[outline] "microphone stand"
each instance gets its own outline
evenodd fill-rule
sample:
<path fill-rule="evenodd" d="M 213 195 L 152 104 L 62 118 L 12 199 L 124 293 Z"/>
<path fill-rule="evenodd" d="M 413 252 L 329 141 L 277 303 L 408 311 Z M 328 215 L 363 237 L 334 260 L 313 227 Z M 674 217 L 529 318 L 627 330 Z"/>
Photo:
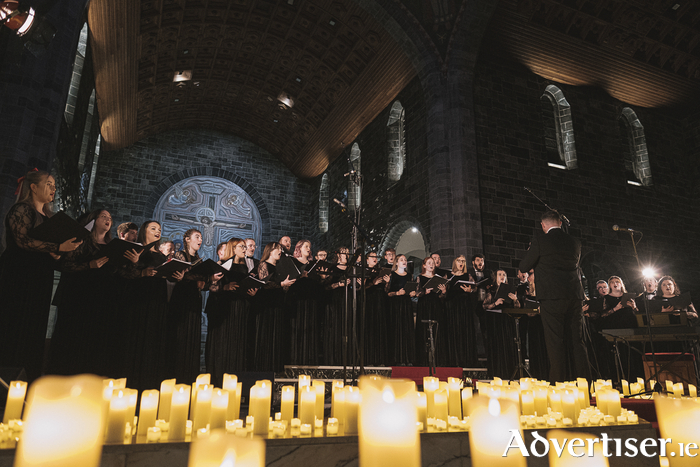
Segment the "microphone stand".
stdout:
<path fill-rule="evenodd" d="M 569 219 L 563 214 L 556 210 L 552 208 L 544 201 L 536 195 L 533 191 L 526 187 L 522 187 L 527 191 L 549 210 L 559 213 L 560 217 L 562 221 L 562 227 L 564 227 L 564 231 L 568 233 L 568 229 L 570 225 Z"/>
<path fill-rule="evenodd" d="M 646 297 L 644 297 L 643 300 L 644 306 L 644 310 L 647 321 L 646 327 L 649 338 L 650 347 L 651 347 L 652 360 L 654 368 L 653 378 L 659 378 L 658 377 L 658 373 L 659 373 L 654 346 L 653 335 L 651 327 L 651 316 L 648 305 Z M 634 231 L 628 231 L 633 247 L 634 255 L 638 265 L 639 271 L 642 271 L 642 266 L 638 254 L 636 246 L 637 246 L 637 242 L 635 242 L 634 235 Z M 644 357 L 642 354 L 642 358 Z M 651 380 L 652 378 L 648 378 Z"/>

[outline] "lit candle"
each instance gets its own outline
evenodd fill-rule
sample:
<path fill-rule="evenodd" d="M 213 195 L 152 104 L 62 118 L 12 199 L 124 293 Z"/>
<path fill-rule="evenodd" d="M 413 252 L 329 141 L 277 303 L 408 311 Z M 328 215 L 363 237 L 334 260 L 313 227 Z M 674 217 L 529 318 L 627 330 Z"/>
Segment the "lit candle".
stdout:
<path fill-rule="evenodd" d="M 174 441 L 181 441 L 185 439 L 186 433 L 187 420 L 190 398 L 190 393 L 191 389 L 189 385 L 183 384 L 177 384 L 174 388 L 172 396 L 169 427 L 169 435 L 168 439 Z"/>
<path fill-rule="evenodd" d="M 236 391 L 234 409 L 234 414 L 236 418 L 234 419 L 239 419 L 240 417 L 240 410 L 242 391 L 242 382 L 238 382 L 236 386 Z"/>
<path fill-rule="evenodd" d="M 299 398 L 298 417 L 301 421 L 301 424 L 313 424 L 315 419 L 315 407 L 317 394 L 315 390 L 309 386 L 306 385 L 299 388 Z"/>
<path fill-rule="evenodd" d="M 345 394 L 345 403 L 344 405 L 345 415 L 344 434 L 353 434 L 357 433 L 358 425 L 358 413 L 361 396 L 359 388 L 351 386 L 347 386 L 344 388 Z"/>
<path fill-rule="evenodd" d="M 200 388 L 205 385 L 209 385 L 211 380 L 211 374 L 201 374 L 197 376 L 195 383 L 192 386 L 191 390 L 190 413 L 189 419 L 193 421 L 195 416 L 196 410 L 196 406 L 197 394 Z"/>
<path fill-rule="evenodd" d="M 573 432 L 565 430 L 555 430 L 547 431 L 547 440 L 558 440 L 558 446 L 568 446 L 560 451 L 550 447 L 549 452 L 549 467 L 608 467 L 609 465 L 607 457 L 605 457 L 599 438 L 597 436 L 586 433 Z M 582 440 L 581 446 L 570 445 L 574 439 Z M 589 447 L 593 449 L 592 457 L 589 457 Z M 578 456 L 580 453 L 580 457 L 575 457 L 571 451 Z M 550 446 L 554 444 L 550 441 Z"/>
<path fill-rule="evenodd" d="M 673 390 L 674 386 L 673 381 L 669 380 L 665 380 L 666 392 L 669 393 L 673 393 Z"/>
<path fill-rule="evenodd" d="M 96 467 L 100 465 L 104 427 L 103 394 L 103 384 L 101 378 L 89 374 L 71 377 L 46 376 L 35 381 L 29 389 L 24 419 L 25 423 L 21 439 L 16 447 L 14 467 Z"/>
<path fill-rule="evenodd" d="M 608 412 L 607 404 L 608 400 L 607 389 L 601 389 L 596 390 L 596 406 L 603 414 L 607 414 Z"/>
<path fill-rule="evenodd" d="M 427 416 L 430 418 L 435 418 L 434 407 L 434 397 L 435 391 L 439 390 L 439 379 L 435 377 L 428 377 L 423 377 L 423 384 L 424 392 L 426 396 L 427 404 Z"/>
<path fill-rule="evenodd" d="M 423 424 L 424 429 L 427 429 L 427 400 L 425 394 L 422 392 L 416 392 L 417 402 L 417 412 L 418 416 L 417 420 Z"/>
<path fill-rule="evenodd" d="M 462 419 L 461 394 L 461 390 L 463 382 L 460 378 L 456 378 L 450 377 L 448 380 L 448 388 L 449 392 L 448 399 L 448 412 L 449 416 L 453 416 Z"/>
<path fill-rule="evenodd" d="M 281 420 L 284 420 L 290 423 L 293 417 L 294 413 L 295 387 L 291 386 L 283 386 L 281 393 Z"/>
<path fill-rule="evenodd" d="M 630 394 L 630 387 L 629 382 L 623 379 L 622 381 L 622 385 L 623 395 L 625 396 L 629 396 Z"/>
<path fill-rule="evenodd" d="M 573 389 L 567 389 L 563 391 L 561 396 L 563 415 L 564 418 L 568 418 L 572 420 L 578 420 L 577 401 L 577 391 Z"/>
<path fill-rule="evenodd" d="M 462 389 L 461 393 L 462 403 L 463 417 L 466 417 L 470 415 L 470 413 L 468 410 L 469 403 L 468 402 L 473 396 L 473 391 L 471 387 L 467 387 L 467 388 Z"/>
<path fill-rule="evenodd" d="M 271 393 L 272 383 L 268 380 L 261 380 L 256 382 L 255 386 L 251 387 L 250 396 L 249 412 L 254 416 L 254 434 L 262 435 L 268 433 L 271 404 Z"/>
<path fill-rule="evenodd" d="M 688 388 L 689 390 L 689 396 L 694 398 L 697 397 L 697 389 L 695 385 L 689 384 Z"/>
<path fill-rule="evenodd" d="M 213 392 L 211 407 L 210 430 L 225 428 L 227 411 L 229 403 L 229 395 L 228 391 L 216 387 Z"/>
<path fill-rule="evenodd" d="M 344 386 L 344 382 L 341 380 L 333 380 L 332 382 L 331 405 L 331 417 L 337 418 L 337 414 L 335 412 L 336 399 L 335 396 L 339 389 L 340 389 L 341 391 Z"/>
<path fill-rule="evenodd" d="M 553 412 L 562 412 L 561 393 L 557 390 L 551 389 L 548 393 L 548 403 Z"/>
<path fill-rule="evenodd" d="M 211 404 L 213 396 L 213 386 L 206 384 L 199 387 L 195 400 L 196 406 L 196 410 L 194 411 L 193 428 L 195 432 L 206 427 L 206 425 L 210 423 L 211 413 Z"/>
<path fill-rule="evenodd" d="M 136 413 L 136 407 L 138 403 L 138 390 L 134 389 L 125 388 L 124 391 L 125 394 L 128 399 L 128 410 L 126 416 L 126 422 L 134 425 L 134 420 Z"/>
<path fill-rule="evenodd" d="M 258 438 L 244 438 L 219 430 L 203 438 L 198 438 L 192 442 L 189 455 L 188 467 L 265 467 L 265 442 Z"/>
<path fill-rule="evenodd" d="M 521 392 L 521 411 L 522 415 L 535 415 L 534 394 L 532 390 L 525 390 Z"/>
<path fill-rule="evenodd" d="M 239 413 L 236 406 L 236 400 L 238 380 L 236 375 L 228 374 L 223 374 L 223 380 L 222 389 L 226 390 L 229 394 L 229 404 L 228 406 L 226 420 L 235 420 L 239 418 Z"/>
<path fill-rule="evenodd" d="M 376 380 L 371 384 L 363 384 L 362 399 L 359 408 L 360 429 L 359 442 L 359 461 L 361 467 L 384 467 L 390 465 L 399 465 L 403 467 L 421 467 L 420 437 L 416 428 L 417 416 L 415 391 L 413 385 L 409 382 L 397 380 Z"/>
<path fill-rule="evenodd" d="M 105 443 L 124 443 L 124 438 L 127 414 L 129 410 L 129 398 L 125 393 L 124 389 L 114 391 L 110 404 L 106 432 Z"/>
<path fill-rule="evenodd" d="M 318 380 L 313 380 L 313 387 L 316 392 L 316 401 L 314 414 L 316 419 L 323 421 L 324 419 L 325 392 L 325 382 Z"/>
<path fill-rule="evenodd" d="M 610 415 L 616 418 L 621 414 L 621 404 L 620 395 L 619 391 L 611 389 L 607 391 L 607 415 Z"/>
<path fill-rule="evenodd" d="M 583 394 L 583 398 L 585 403 L 581 408 L 585 408 L 590 406 L 590 399 L 588 385 L 586 378 L 577 378 L 577 385 L 579 392 Z"/>
<path fill-rule="evenodd" d="M 471 429 L 469 435 L 469 440 L 472 466 L 477 467 L 526 467 L 526 460 L 519 449 L 508 449 L 507 456 L 503 457 L 505 449 L 509 444 L 512 430 L 518 430 L 522 440 L 522 434 L 519 419 L 519 411 L 517 405 L 508 401 L 502 401 L 492 398 L 488 401 L 488 405 L 480 404 L 475 408 L 470 418 L 471 422 Z"/>
<path fill-rule="evenodd" d="M 9 386 L 8 395 L 7 397 L 3 419 L 3 424 L 8 424 L 9 420 L 21 419 L 22 412 L 27 389 L 27 382 L 21 381 L 12 381 Z"/>
<path fill-rule="evenodd" d="M 434 410 L 435 418 L 446 422 L 448 418 L 448 391 L 444 389 L 440 389 L 434 392 Z"/>
<path fill-rule="evenodd" d="M 335 417 L 338 421 L 339 425 L 343 425 L 345 416 L 345 392 L 344 388 L 338 388 L 335 395 L 333 404 L 335 408 L 334 413 Z"/>
<path fill-rule="evenodd" d="M 142 436 L 147 435 L 149 427 L 154 427 L 156 423 L 156 419 L 159 403 L 159 390 L 147 390 L 142 393 L 139 411 L 138 427 L 137 434 Z"/>
<path fill-rule="evenodd" d="M 661 437 L 673 441 L 666 445 L 666 455 L 670 462 L 670 467 L 697 467 L 699 458 L 690 456 L 680 452 L 680 443 L 687 447 L 691 443 L 697 444 L 700 437 L 700 403 L 693 399 L 676 399 L 658 395 L 654 399 Z M 697 448 L 688 450 L 692 455 L 697 454 Z"/>
<path fill-rule="evenodd" d="M 543 416 L 548 413 L 547 409 L 548 405 L 548 387 L 537 386 L 534 390 L 534 401 L 536 414 L 539 416 Z"/>
<path fill-rule="evenodd" d="M 682 397 L 684 394 L 684 387 L 682 382 L 677 383 L 673 384 L 673 392 L 674 396 L 678 397 Z"/>
<path fill-rule="evenodd" d="M 305 386 L 311 386 L 311 377 L 308 375 L 299 375 L 298 384 L 299 391 L 301 391 L 301 388 Z"/>
<path fill-rule="evenodd" d="M 170 418 L 170 405 L 171 407 L 173 389 L 176 383 L 176 379 L 170 379 L 162 381 L 160 388 L 159 404 L 158 413 L 158 419 L 164 420 L 168 422 Z"/>

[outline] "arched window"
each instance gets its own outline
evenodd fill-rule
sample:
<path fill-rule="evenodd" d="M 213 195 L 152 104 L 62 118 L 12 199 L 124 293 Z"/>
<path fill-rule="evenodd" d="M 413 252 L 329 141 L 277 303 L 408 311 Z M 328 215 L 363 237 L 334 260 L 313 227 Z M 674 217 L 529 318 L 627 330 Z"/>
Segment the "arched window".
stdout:
<path fill-rule="evenodd" d="M 81 31 L 72 69 L 71 81 L 66 104 L 64 112 L 65 118 L 69 125 L 72 125 L 75 111 L 75 107 L 78 97 L 78 92 L 80 85 L 85 59 L 87 50 L 88 30 L 88 26 L 85 22 Z"/>
<path fill-rule="evenodd" d="M 348 206 L 352 211 L 359 209 L 361 204 L 360 193 L 359 187 L 354 183 L 352 179 L 348 179 Z M 349 170 L 354 170 L 359 173 L 361 172 L 361 152 L 358 144 L 354 143 L 351 148 L 350 157 Z"/>
<path fill-rule="evenodd" d="M 405 123 L 405 110 L 401 104 L 397 99 L 392 105 L 387 125 L 387 141 L 388 163 L 388 176 L 389 184 L 391 185 L 399 181 L 401 177 L 406 164 L 406 155 L 404 125 Z"/>
<path fill-rule="evenodd" d="M 319 229 L 322 234 L 328 232 L 329 226 L 329 187 L 328 174 L 323 174 L 321 181 L 319 192 Z"/>
<path fill-rule="evenodd" d="M 548 85 L 540 99 L 543 119 L 545 144 L 549 166 L 567 170 L 577 169 L 577 159 L 570 105 L 559 88 L 553 85 Z"/>
<path fill-rule="evenodd" d="M 626 137 L 626 144 L 623 144 L 623 153 L 627 183 L 636 186 L 652 186 L 652 179 L 648 151 L 645 138 L 644 128 L 634 111 L 628 107 L 624 107 L 619 118 L 621 131 Z"/>

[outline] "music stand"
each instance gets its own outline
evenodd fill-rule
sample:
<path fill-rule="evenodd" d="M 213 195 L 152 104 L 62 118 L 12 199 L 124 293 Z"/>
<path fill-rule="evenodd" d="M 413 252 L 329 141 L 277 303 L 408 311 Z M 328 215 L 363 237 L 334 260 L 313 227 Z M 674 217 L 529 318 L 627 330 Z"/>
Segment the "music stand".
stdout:
<path fill-rule="evenodd" d="M 534 313 L 539 314 L 539 309 L 519 308 L 502 308 L 502 313 L 506 314 L 513 318 L 515 322 L 515 340 L 517 348 L 517 363 L 510 379 L 513 380 L 516 374 L 519 374 L 519 378 L 523 378 L 523 370 L 531 378 L 533 377 L 526 365 L 524 363 L 522 357 L 522 352 L 521 348 L 522 344 L 519 329 L 519 321 L 522 316 L 532 314 Z"/>

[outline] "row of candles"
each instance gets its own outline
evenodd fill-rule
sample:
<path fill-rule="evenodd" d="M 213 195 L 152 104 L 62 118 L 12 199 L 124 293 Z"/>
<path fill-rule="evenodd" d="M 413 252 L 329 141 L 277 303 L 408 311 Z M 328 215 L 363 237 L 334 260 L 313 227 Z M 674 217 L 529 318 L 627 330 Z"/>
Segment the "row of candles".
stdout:
<path fill-rule="evenodd" d="M 413 381 L 389 380 L 378 377 L 363 377 L 359 387 L 343 386 L 342 381 L 333 381 L 331 387 L 331 416 L 326 427 L 327 435 L 336 434 L 338 425 L 343 425 L 345 434 L 359 433 L 362 465 L 375 465 L 367 459 L 402 459 L 401 464 L 420 465 L 419 429 L 448 424 L 457 428 L 471 427 L 472 462 L 477 466 L 508 459 L 507 465 L 519 465 L 517 451 L 502 458 L 503 448 L 509 444 L 498 436 L 510 436 L 510 429 L 538 428 L 538 418 L 546 419 L 545 427 L 599 424 L 595 421 L 628 423 L 637 421 L 620 408 L 620 395 L 606 381 L 597 381 L 592 385 L 598 408 L 589 407 L 588 384 L 585 380 L 554 385 L 532 379 L 508 382 L 498 380 L 477 384 L 477 396 L 456 377 L 443 382 L 431 377 L 424 378 L 424 392 L 417 392 Z M 163 381 L 160 391 L 143 391 L 137 424 L 135 420 L 136 391 L 126 388 L 126 380 L 101 380 L 94 376 L 85 375 L 78 377 L 45 377 L 35 383 L 30 390 L 24 428 L 16 455 L 16 466 L 43 465 L 92 465 L 87 458 L 89 449 L 75 449 L 76 443 L 89 443 L 93 449 L 104 442 L 123 443 L 133 421 L 137 435 L 145 436 L 164 431 L 169 441 L 185 440 L 188 429 L 196 431 L 195 443 L 244 444 L 239 432 L 236 441 L 228 435 L 243 427 L 240 415 L 241 384 L 234 375 L 227 375 L 222 389 L 212 388 L 208 375 L 200 375 L 194 385 L 177 385 L 174 380 Z M 259 381 L 251 388 L 249 409 L 245 432 L 264 436 L 277 428 L 323 427 L 325 382 L 301 376 L 299 381 L 297 418 L 293 418 L 295 395 L 294 386 L 282 387 L 281 412 L 270 422 L 272 386 L 270 380 Z M 27 383 L 11 382 L 4 420 L 17 429 Z M 206 465 L 197 462 L 202 458 L 193 444 L 190 465 Z M 74 451 L 84 459 L 67 463 L 58 462 Z M 249 455 L 264 463 L 264 443 L 261 455 Z M 694 408 L 700 408 L 696 398 L 689 398 Z M 659 423 L 668 430 L 677 423 Z M 230 448 L 223 455 L 230 455 L 239 448 Z M 667 411 L 678 415 L 681 411 L 671 408 Z M 684 387 L 672 387 L 680 395 Z"/>

